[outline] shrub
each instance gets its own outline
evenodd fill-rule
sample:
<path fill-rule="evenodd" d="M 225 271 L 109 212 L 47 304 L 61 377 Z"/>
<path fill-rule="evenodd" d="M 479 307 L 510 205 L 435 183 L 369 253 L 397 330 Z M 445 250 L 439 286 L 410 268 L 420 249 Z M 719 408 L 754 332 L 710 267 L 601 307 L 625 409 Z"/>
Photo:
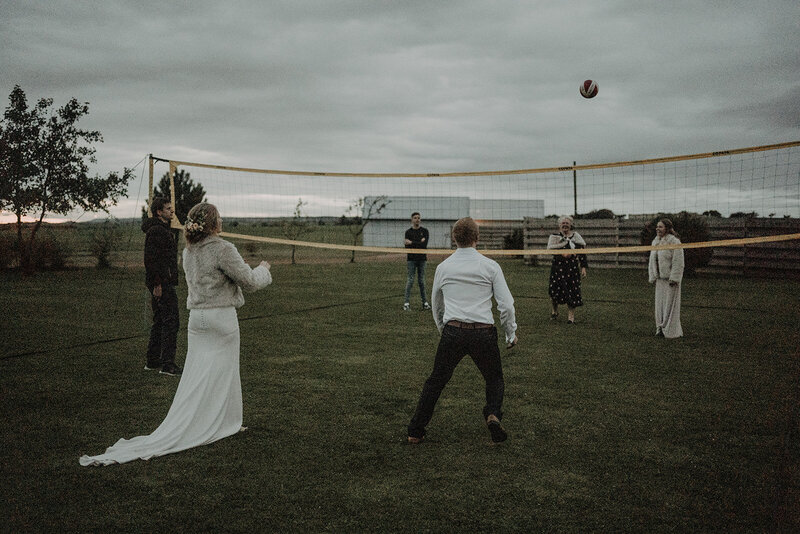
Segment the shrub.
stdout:
<path fill-rule="evenodd" d="M 31 264 L 35 269 L 44 270 L 60 270 L 65 268 L 74 251 L 73 241 L 68 234 L 71 230 L 65 224 L 63 228 L 55 229 L 45 226 L 37 235 L 33 242 L 30 257 Z M 20 251 L 16 231 L 0 230 L 0 270 L 9 269 L 20 264 Z M 30 242 L 25 236 L 23 240 L 24 246 L 28 246 Z"/>
<path fill-rule="evenodd" d="M 758 217 L 758 213 L 754 211 L 752 212 L 735 212 L 730 214 L 730 218 L 754 218 Z"/>
<path fill-rule="evenodd" d="M 16 238 L 10 231 L 0 231 L 0 270 L 4 270 L 10 268 L 12 264 L 17 258 Z"/>
<path fill-rule="evenodd" d="M 600 209 L 591 211 L 585 214 L 580 214 L 575 217 L 577 219 L 615 219 L 616 216 L 612 210 L 606 209 Z"/>
<path fill-rule="evenodd" d="M 69 259 L 73 252 L 72 244 L 62 235 L 60 240 L 52 233 L 42 234 L 34 241 L 31 253 L 31 261 L 36 268 L 42 270 L 61 270 L 65 268 Z"/>
<path fill-rule="evenodd" d="M 514 228 L 511 233 L 504 236 L 503 240 L 504 244 L 504 248 L 510 250 L 520 250 L 524 249 L 524 234 L 523 230 L 520 226 L 519 228 Z"/>
<path fill-rule="evenodd" d="M 356 225 L 360 225 L 362 222 L 362 217 L 358 216 L 348 217 L 345 215 L 341 215 L 337 220 L 336 225 L 345 226 Z"/>
<path fill-rule="evenodd" d="M 119 228 L 117 222 L 111 219 L 108 219 L 102 223 L 96 226 L 92 235 L 90 246 L 90 252 L 97 260 L 97 268 L 107 268 L 111 267 L 111 258 L 112 254 L 117 247 L 117 243 L 119 236 Z"/>
<path fill-rule="evenodd" d="M 252 241 L 247 241 L 243 246 L 244 249 L 249 256 L 253 257 L 259 252 L 260 248 L 260 243 Z"/>
<path fill-rule="evenodd" d="M 703 212 L 703 215 L 708 217 L 721 218 L 722 216 L 720 212 L 716 210 L 709 210 Z"/>
<path fill-rule="evenodd" d="M 647 222 L 641 232 L 641 244 L 650 246 L 656 234 L 655 228 L 659 220 L 666 218 L 672 221 L 674 229 L 682 243 L 691 243 L 708 241 L 710 237 L 709 227 L 705 216 L 699 214 L 683 211 L 677 214 L 660 213 L 654 218 Z M 713 254 L 713 249 L 709 247 L 694 249 L 684 249 L 685 268 L 684 273 L 688 276 L 692 276 L 697 268 L 707 266 Z"/>

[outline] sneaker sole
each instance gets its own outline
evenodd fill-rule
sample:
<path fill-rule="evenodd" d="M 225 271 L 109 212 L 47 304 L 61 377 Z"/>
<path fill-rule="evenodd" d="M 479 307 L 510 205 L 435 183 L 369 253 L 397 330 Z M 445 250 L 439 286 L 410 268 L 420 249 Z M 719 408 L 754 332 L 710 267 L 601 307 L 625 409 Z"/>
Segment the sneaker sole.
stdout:
<path fill-rule="evenodd" d="M 491 421 L 493 422 L 488 423 L 488 428 L 490 432 L 492 441 L 494 443 L 499 443 L 503 442 L 507 440 L 508 436 L 507 432 L 504 430 L 499 422 Z"/>
<path fill-rule="evenodd" d="M 180 373 L 176 373 L 168 372 L 161 370 L 163 371 L 159 371 L 159 374 L 162 374 L 170 376 L 179 376 L 182 374 Z"/>

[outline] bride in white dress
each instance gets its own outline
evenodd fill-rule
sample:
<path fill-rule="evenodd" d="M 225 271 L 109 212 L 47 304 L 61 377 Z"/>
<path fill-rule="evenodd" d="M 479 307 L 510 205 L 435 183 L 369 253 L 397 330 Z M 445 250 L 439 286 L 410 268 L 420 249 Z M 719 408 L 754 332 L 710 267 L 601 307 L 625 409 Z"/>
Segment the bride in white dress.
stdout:
<path fill-rule="evenodd" d="M 255 291 L 271 284 L 270 264 L 264 260 L 255 268 L 249 267 L 232 244 L 218 237 L 223 223 L 215 206 L 202 202 L 190 209 L 184 229 L 187 245 L 183 252 L 183 263 L 188 289 L 187 307 L 190 311 L 188 326 L 188 346 L 184 369 L 172 404 L 165 419 L 152 434 L 119 440 L 102 454 L 95 456 L 81 456 L 79 460 L 82 466 L 96 466 L 127 462 L 138 459 L 145 460 L 217 441 L 243 430 L 243 411 L 239 364 L 240 336 L 236 309 L 244 304 L 242 290 Z"/>

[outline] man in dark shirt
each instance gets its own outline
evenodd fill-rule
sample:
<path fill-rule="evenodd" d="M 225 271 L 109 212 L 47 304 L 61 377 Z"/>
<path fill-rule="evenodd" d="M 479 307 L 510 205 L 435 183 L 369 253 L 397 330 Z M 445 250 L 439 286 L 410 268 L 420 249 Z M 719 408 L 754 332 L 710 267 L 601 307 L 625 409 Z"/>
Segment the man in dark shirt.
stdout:
<path fill-rule="evenodd" d="M 405 289 L 405 298 L 403 310 L 408 312 L 410 308 L 409 298 L 414 279 L 415 272 L 417 273 L 422 305 L 424 310 L 430 310 L 430 305 L 427 300 L 425 289 L 425 269 L 427 257 L 426 254 L 410 253 L 407 256 L 407 281 Z M 427 248 L 429 239 L 429 233 L 427 229 L 421 226 L 421 216 L 419 212 L 414 212 L 411 216 L 411 220 L 412 226 L 405 233 L 405 247 L 414 249 Z"/>
<path fill-rule="evenodd" d="M 173 209 L 170 201 L 162 197 L 155 197 L 151 204 L 152 217 L 147 219 L 142 225 L 142 229 L 146 234 L 144 256 L 146 275 L 146 285 L 151 295 L 151 304 L 153 312 L 153 319 L 144 370 L 160 369 L 160 373 L 175 376 L 182 374 L 182 369 L 174 363 L 179 322 L 178 303 L 176 289 L 178 281 L 177 252 L 177 242 L 169 226 L 173 216 Z"/>

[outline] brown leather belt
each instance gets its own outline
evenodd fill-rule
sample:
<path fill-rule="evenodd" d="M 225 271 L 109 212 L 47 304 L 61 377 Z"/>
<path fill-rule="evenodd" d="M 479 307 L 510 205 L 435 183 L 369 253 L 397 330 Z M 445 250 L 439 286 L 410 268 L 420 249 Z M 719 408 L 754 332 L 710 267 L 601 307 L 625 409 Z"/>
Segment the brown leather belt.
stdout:
<path fill-rule="evenodd" d="M 452 320 L 447 323 L 448 326 L 453 326 L 458 328 L 471 329 L 481 329 L 490 328 L 494 327 L 494 324 L 480 323 L 471 323 L 463 322 L 455 320 Z"/>

